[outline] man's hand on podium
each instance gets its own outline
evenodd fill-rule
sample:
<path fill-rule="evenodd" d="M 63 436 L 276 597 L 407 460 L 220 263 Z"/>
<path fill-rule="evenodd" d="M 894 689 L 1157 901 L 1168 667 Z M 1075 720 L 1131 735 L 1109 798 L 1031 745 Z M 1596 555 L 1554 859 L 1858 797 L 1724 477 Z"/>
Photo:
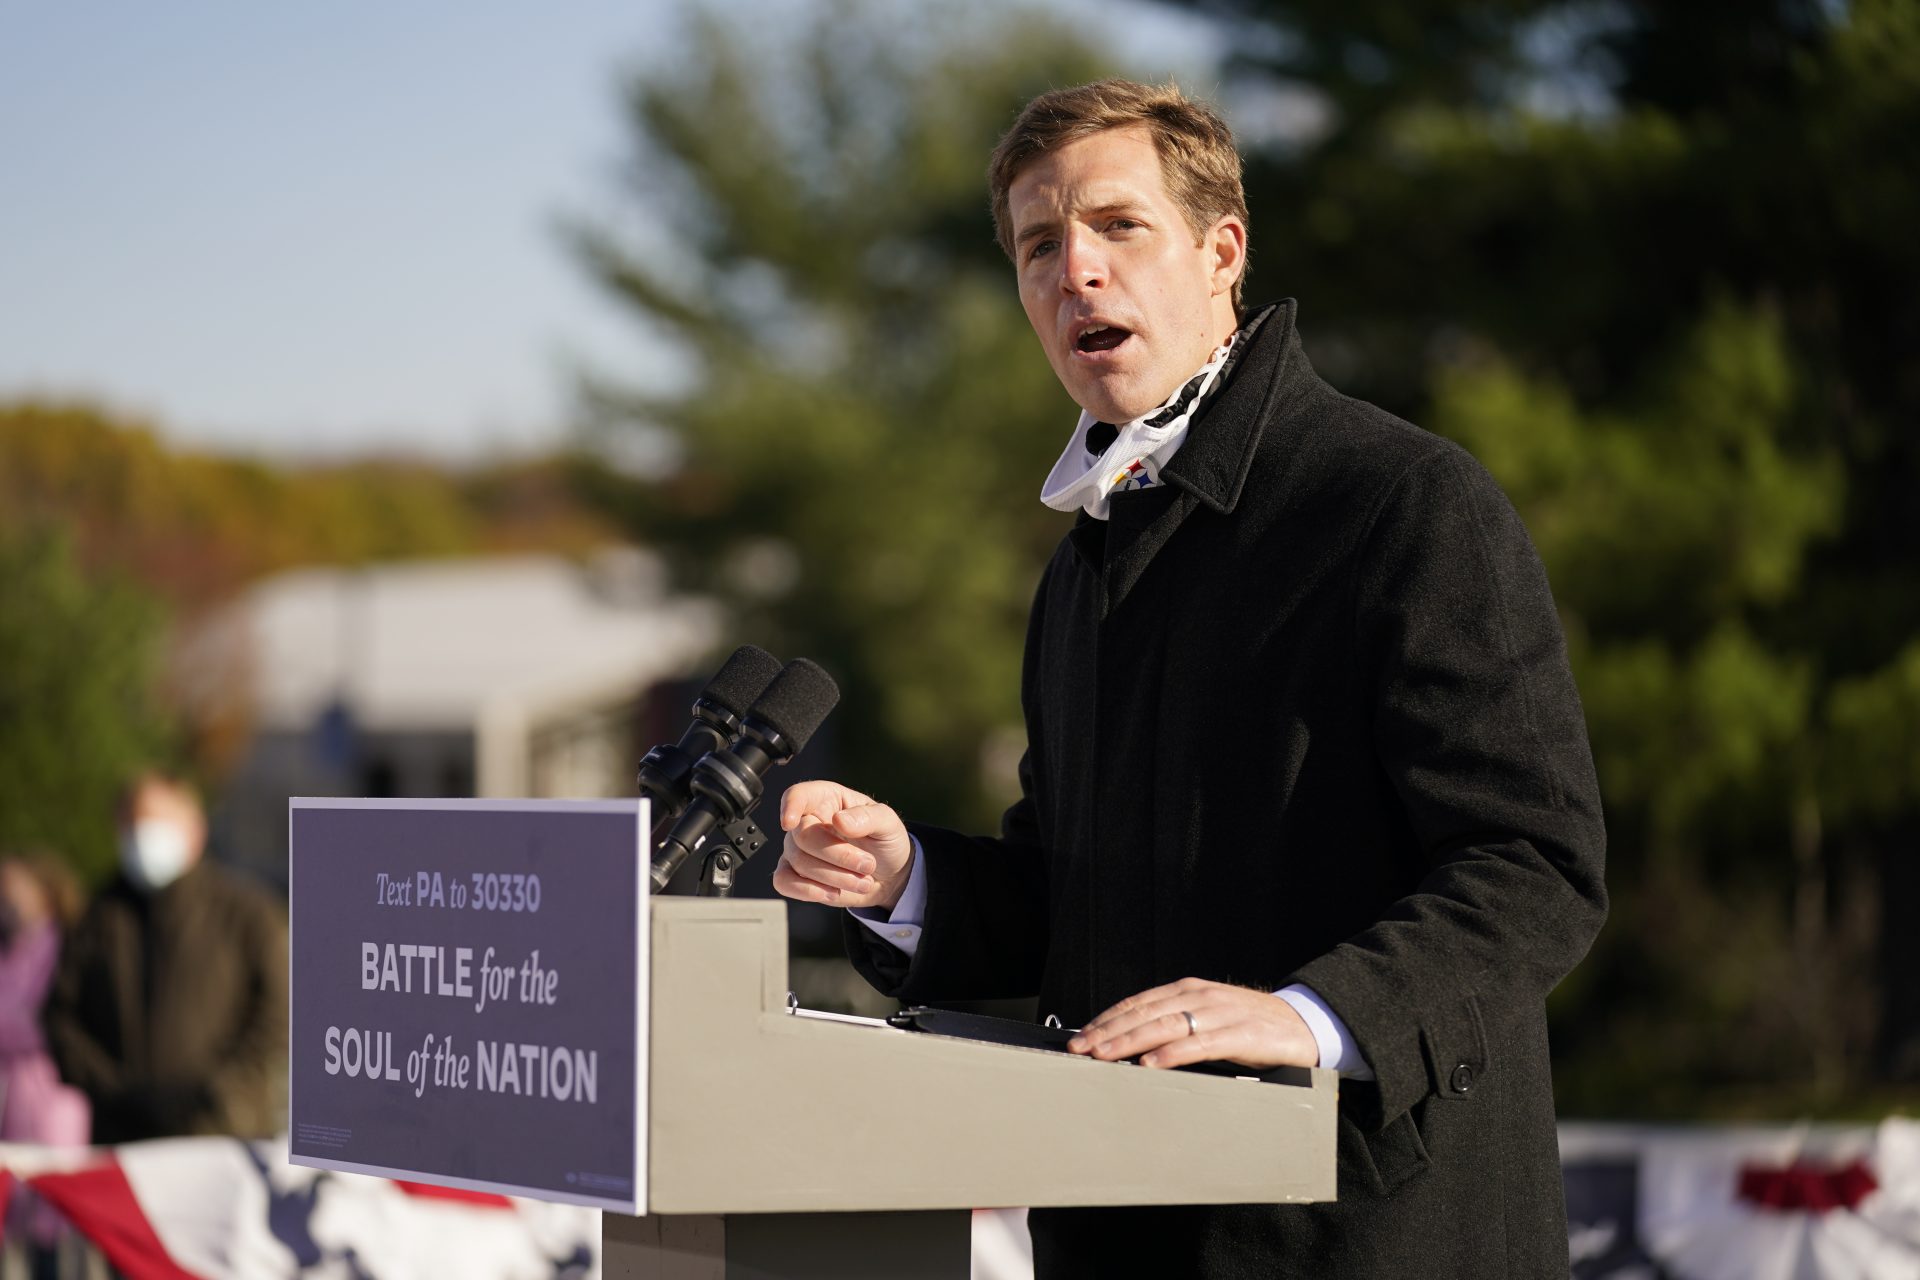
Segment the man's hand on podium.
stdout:
<path fill-rule="evenodd" d="M 781 802 L 780 825 L 785 834 L 783 851 L 772 880 L 776 891 L 792 899 L 849 908 L 893 908 L 906 886 L 914 852 L 912 840 L 895 810 L 857 791 L 827 780 L 812 780 L 788 787 Z"/>
<path fill-rule="evenodd" d="M 1319 1047 L 1308 1024 L 1288 1002 L 1269 992 L 1195 978 L 1186 978 L 1125 999 L 1093 1019 L 1069 1043 L 1069 1050 L 1109 1061 L 1138 1056 L 1144 1066 L 1170 1068 L 1203 1061 L 1224 1060 L 1263 1070 L 1281 1066 L 1319 1066 Z"/>

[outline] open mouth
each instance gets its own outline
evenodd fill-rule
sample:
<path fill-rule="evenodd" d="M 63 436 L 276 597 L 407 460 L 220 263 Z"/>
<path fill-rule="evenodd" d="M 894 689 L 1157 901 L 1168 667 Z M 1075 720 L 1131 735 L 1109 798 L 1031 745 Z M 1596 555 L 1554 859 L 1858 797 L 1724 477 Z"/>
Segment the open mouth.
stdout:
<path fill-rule="evenodd" d="M 1074 350 L 1084 355 L 1114 350 L 1132 336 L 1131 331 L 1117 326 L 1103 325 L 1089 325 L 1079 333 L 1074 342 Z"/>

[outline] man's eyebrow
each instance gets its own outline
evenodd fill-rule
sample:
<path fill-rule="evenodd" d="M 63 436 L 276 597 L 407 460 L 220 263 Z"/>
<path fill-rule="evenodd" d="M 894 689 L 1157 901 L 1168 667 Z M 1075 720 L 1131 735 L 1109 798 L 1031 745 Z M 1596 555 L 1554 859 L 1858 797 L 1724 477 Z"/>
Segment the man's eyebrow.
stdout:
<path fill-rule="evenodd" d="M 1035 239 L 1053 229 L 1056 224 L 1053 220 L 1045 220 L 1031 224 L 1017 233 L 1015 241 L 1016 245 L 1023 245 L 1030 241 Z"/>
<path fill-rule="evenodd" d="M 1095 217 L 1122 213 L 1136 215 L 1142 212 L 1143 206 L 1138 200 L 1124 199 L 1109 202 L 1089 209 L 1077 211 L 1075 217 Z M 1057 224 L 1056 220 L 1048 219 L 1032 224 L 1018 232 L 1015 238 L 1016 245 L 1023 245 L 1053 229 Z"/>

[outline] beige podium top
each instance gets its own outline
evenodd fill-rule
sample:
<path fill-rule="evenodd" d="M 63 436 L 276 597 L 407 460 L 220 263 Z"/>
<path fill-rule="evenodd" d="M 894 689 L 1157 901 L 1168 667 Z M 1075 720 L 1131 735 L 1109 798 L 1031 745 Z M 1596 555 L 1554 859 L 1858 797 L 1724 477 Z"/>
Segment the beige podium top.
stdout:
<path fill-rule="evenodd" d="M 1035 1206 L 1325 1201 L 1335 1197 L 1336 1077 L 1314 1069 L 1307 1085 L 1274 1084 L 1135 1066 L 790 1013 L 785 904 L 779 901 L 661 898 L 652 901 L 647 1204 L 651 1213 L 704 1214 Z"/>

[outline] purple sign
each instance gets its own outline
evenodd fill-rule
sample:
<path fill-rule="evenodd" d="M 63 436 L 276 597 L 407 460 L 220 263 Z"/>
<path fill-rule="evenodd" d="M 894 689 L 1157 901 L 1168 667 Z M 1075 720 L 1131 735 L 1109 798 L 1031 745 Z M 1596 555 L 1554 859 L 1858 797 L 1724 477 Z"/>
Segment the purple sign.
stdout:
<path fill-rule="evenodd" d="M 645 851 L 648 817 L 643 801 L 295 799 L 290 802 L 290 1133 L 292 1163 L 429 1182 L 637 1213 L 645 1206 Z"/>

